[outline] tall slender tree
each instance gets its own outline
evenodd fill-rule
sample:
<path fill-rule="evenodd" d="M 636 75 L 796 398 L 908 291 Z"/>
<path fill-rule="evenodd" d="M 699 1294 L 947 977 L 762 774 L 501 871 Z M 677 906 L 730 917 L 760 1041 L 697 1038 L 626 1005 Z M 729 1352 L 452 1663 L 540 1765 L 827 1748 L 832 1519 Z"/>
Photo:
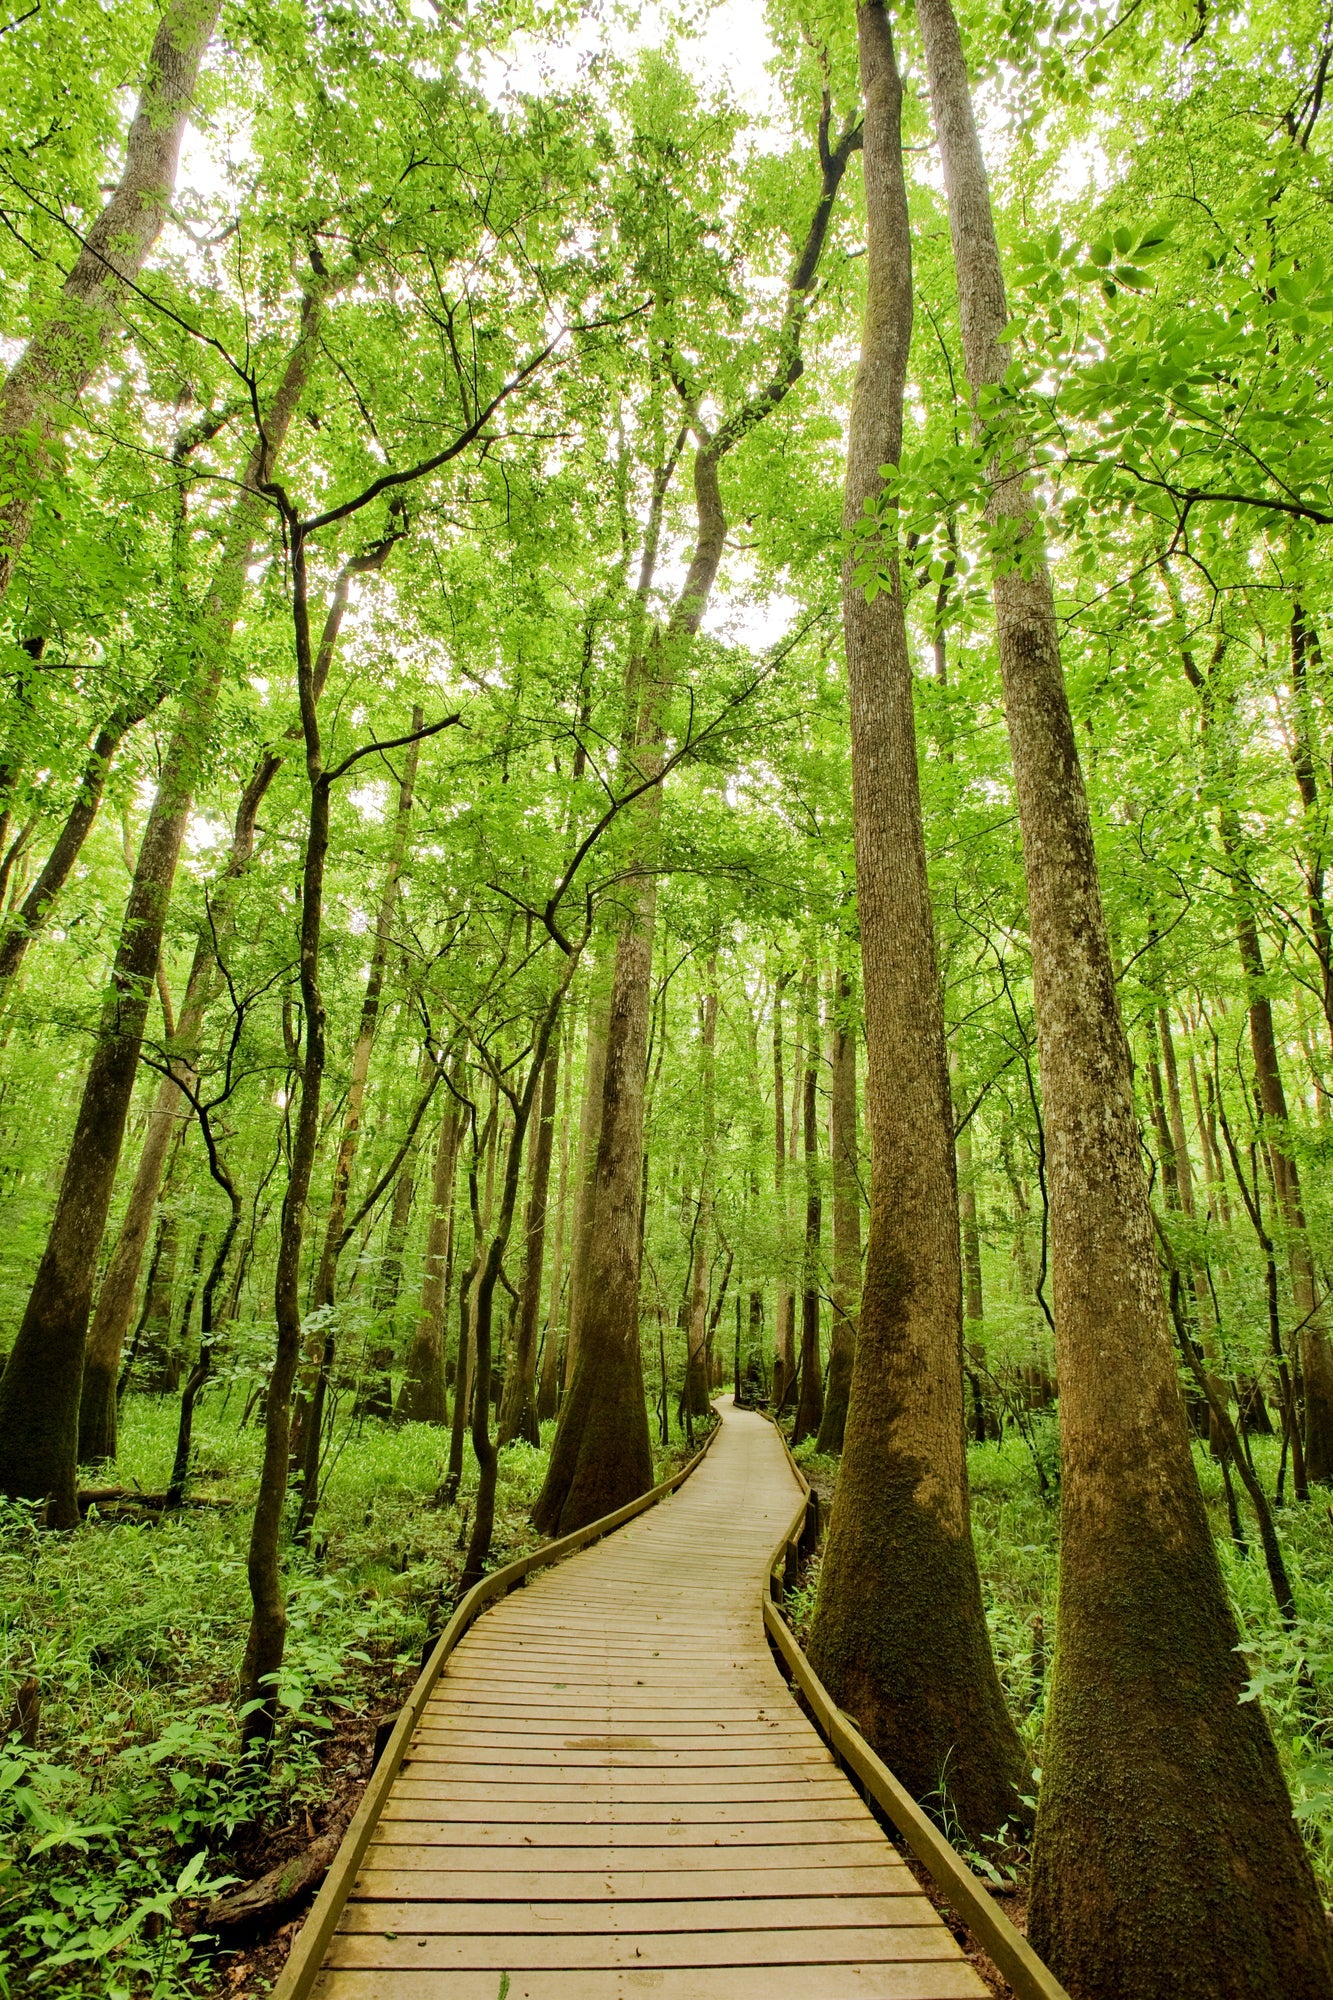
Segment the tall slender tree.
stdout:
<path fill-rule="evenodd" d="M 811 1637 L 811 1657 L 822 1678 L 918 1797 L 947 1804 L 974 1840 L 1022 1818 L 1027 1763 L 1004 1702 L 991 1653 L 970 1526 L 962 1391 L 961 1290 L 951 1102 L 918 786 L 912 679 L 896 546 L 891 542 L 875 555 L 888 587 L 864 589 L 856 551 L 844 557 L 844 612 L 851 715 L 854 817 L 867 1039 L 871 1190 L 865 1277 L 844 1449 Z M 903 400 L 912 324 L 911 242 L 902 158 L 902 88 L 883 0 L 862 0 L 857 16 L 865 121 L 865 175 L 868 248 L 866 316 L 850 421 L 843 522 L 849 535 L 901 452 Z"/>

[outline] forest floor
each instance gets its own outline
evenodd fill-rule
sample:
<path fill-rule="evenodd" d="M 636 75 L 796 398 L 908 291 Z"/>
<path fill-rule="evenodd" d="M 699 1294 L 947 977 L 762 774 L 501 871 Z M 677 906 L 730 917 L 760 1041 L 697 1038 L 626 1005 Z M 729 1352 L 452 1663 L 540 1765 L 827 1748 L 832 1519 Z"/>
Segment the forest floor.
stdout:
<path fill-rule="evenodd" d="M 88 2000 L 256 2000 L 270 1988 L 302 1913 L 236 1951 L 206 1945 L 198 1935 L 207 1903 L 227 1885 L 252 1879 L 347 1824 L 369 1771 L 377 1723 L 397 1710 L 419 1667 L 423 1641 L 455 1598 L 474 1465 L 455 1507 L 432 1508 L 448 1440 L 430 1427 L 364 1427 L 332 1467 L 311 1556 L 294 1561 L 277 1752 L 267 1769 L 238 1757 L 233 1691 L 248 1618 L 245 1554 L 260 1439 L 214 1400 L 196 1422 L 199 1506 L 160 1520 L 96 1515 L 73 1537 L 36 1531 L 21 1508 L 0 1511 L 0 1716 L 31 1676 L 42 1701 L 35 1744 L 0 1748 L 0 1994 Z M 1219 1475 L 1202 1447 L 1198 1461 L 1245 1641 L 1252 1690 L 1264 1698 L 1326 1895 L 1333 1901 L 1333 1529 L 1324 1499 L 1282 1510 L 1279 1523 L 1303 1618 L 1294 1634 L 1281 1631 L 1255 1543 L 1244 1555 L 1230 1542 Z M 1014 1436 L 971 1450 L 975 1530 L 993 1641 L 1007 1694 L 1038 1762 L 1057 1569 L 1057 1505 L 1040 1495 L 1032 1455 Z M 117 1483 L 151 1492 L 164 1486 L 174 1435 L 174 1407 L 135 1397 L 124 1414 Z M 520 1445 L 502 1455 L 494 1560 L 501 1563 L 536 1543 L 527 1516 L 545 1471 L 546 1451 Z M 1021 1916 L 1022 1858 L 1008 1849 L 969 1858 Z M 809 1623 L 819 1571 L 817 1554 L 788 1603 L 798 1629 Z M 796 1454 L 828 1500 L 837 1466 L 804 1447 Z M 1271 1491 L 1276 1453 L 1260 1439 L 1255 1454 Z M 660 1457 L 659 1477 L 689 1453 L 682 1441 Z M 1038 1438 L 1050 1470 L 1054 1438 Z"/>

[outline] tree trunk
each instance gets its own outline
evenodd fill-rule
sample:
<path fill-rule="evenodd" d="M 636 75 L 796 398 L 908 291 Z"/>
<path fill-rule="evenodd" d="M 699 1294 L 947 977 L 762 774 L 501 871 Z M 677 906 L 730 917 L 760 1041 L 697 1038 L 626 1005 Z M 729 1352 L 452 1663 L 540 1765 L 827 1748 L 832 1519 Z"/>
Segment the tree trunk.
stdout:
<path fill-rule="evenodd" d="M 154 1099 L 127 1207 L 98 1296 L 85 1347 L 79 1421 L 79 1462 L 88 1463 L 116 1456 L 116 1386 L 124 1338 L 129 1326 L 138 1277 L 173 1135 L 187 1103 L 174 1081 L 163 1076 Z M 216 975 L 216 939 L 228 925 L 236 891 L 252 856 L 257 811 L 281 763 L 275 755 L 264 753 L 239 803 L 228 861 L 210 899 L 210 921 L 200 932 L 182 1006 L 170 1039 L 174 1066 L 188 1088 L 192 1087 L 202 1025 Z"/>
<path fill-rule="evenodd" d="M 912 681 L 895 545 L 882 550 L 892 583 L 870 603 L 845 562 L 844 613 L 851 704 L 853 803 L 868 1058 L 867 1105 L 872 1161 L 867 1257 L 845 1445 L 821 1575 L 809 1654 L 821 1678 L 917 1797 L 944 1803 L 973 1841 L 1023 1817 L 1028 1764 L 1005 1706 L 990 1650 L 969 1518 L 963 1403 L 961 1289 L 952 1110 L 918 786 Z M 901 149 L 901 91 L 888 18 L 880 0 L 868 0 L 857 14 L 866 113 L 865 170 L 869 248 L 866 324 L 850 422 L 844 517 L 849 526 L 882 488 L 881 465 L 898 462 L 912 313 L 910 238 Z"/>
<path fill-rule="evenodd" d="M 373 1311 L 392 1320 L 401 1290 L 404 1257 L 415 1189 L 419 1140 L 414 1140 L 397 1175 L 379 1268 L 374 1284 Z"/>
<path fill-rule="evenodd" d="M 589 987 L 588 1014 L 575 1190 L 573 1236 L 566 1341 L 562 1379 L 566 1392 L 572 1380 L 592 1248 L 597 1154 L 600 1134 L 614 965 L 603 949 L 594 963 Z"/>
<path fill-rule="evenodd" d="M 844 967 L 835 974 L 830 1029 L 831 1106 L 830 1141 L 833 1204 L 832 1323 L 826 1399 L 817 1441 L 819 1453 L 842 1452 L 855 1351 L 861 1277 L 860 1198 L 858 1164 L 856 1059 L 857 1027 L 853 1006 L 853 979 Z"/>
<path fill-rule="evenodd" d="M 561 1150 L 550 1288 L 550 1299 L 538 1395 L 538 1423 L 555 1417 L 558 1401 L 560 1346 L 559 1337 L 570 1152 L 572 1054 L 566 1037 L 561 1124 Z"/>
<path fill-rule="evenodd" d="M 0 509 L 0 597 L 7 591 L 18 556 L 29 537 L 37 487 L 48 469 L 47 447 L 95 374 L 116 324 L 115 308 L 126 281 L 136 278 L 160 231 L 174 191 L 180 150 L 201 67 L 219 12 L 218 0 L 171 0 L 156 30 L 128 140 L 121 178 L 91 230 L 62 287 L 59 302 L 50 320 L 33 335 L 0 389 L 0 450 L 8 499 Z"/>
<path fill-rule="evenodd" d="M 1293 692 L 1293 728 L 1289 747 L 1307 828 L 1307 853 L 1303 861 L 1312 939 L 1321 974 L 1321 1004 L 1328 1031 L 1333 1038 L 1333 928 L 1327 907 L 1325 837 L 1320 822 L 1320 798 L 1317 772 L 1323 756 L 1317 752 L 1319 728 L 1310 693 L 1308 667 L 1322 665 L 1319 643 L 1299 600 L 1293 602 L 1290 633 Z"/>
<path fill-rule="evenodd" d="M 354 1047 L 338 1154 L 333 1171 L 329 1210 L 311 1302 L 315 1309 L 333 1302 L 338 1257 L 347 1213 L 351 1179 L 357 1155 L 371 1055 L 377 1028 L 394 911 L 406 848 L 420 746 L 414 741 L 406 749 L 389 855 L 378 908 L 371 958 Z M 417 706 L 412 713 L 411 729 L 421 729 L 424 712 Z"/>
<path fill-rule="evenodd" d="M 541 1298 L 548 1196 L 556 1100 L 559 1079 L 560 1051 L 557 1040 L 548 1051 L 542 1075 L 539 1115 L 526 1216 L 525 1247 L 515 1345 L 507 1370 L 498 1427 L 498 1444 L 503 1447 L 520 1435 L 533 1445 L 540 1443 L 535 1393 L 538 1324 Z"/>
<path fill-rule="evenodd" d="M 680 384 L 690 429 L 698 440 L 693 470 L 697 536 L 689 568 L 665 629 L 654 631 L 643 663 L 633 658 L 628 682 L 637 709 L 623 768 L 636 767 L 645 789 L 632 811 L 641 864 L 649 862 L 629 920 L 618 935 L 599 1143 L 588 1288 L 580 1302 L 575 1371 L 559 1420 L 547 1478 L 532 1519 L 547 1532 L 567 1532 L 645 1492 L 652 1478 L 652 1454 L 644 1397 L 639 1335 L 640 1207 L 645 1089 L 657 881 L 650 855 L 660 817 L 663 711 L 668 685 L 682 678 L 721 562 L 727 527 L 719 485 L 719 466 L 727 453 L 778 406 L 802 373 L 800 343 L 836 195 L 857 137 L 850 130 L 829 150 L 827 108 L 820 126 L 821 189 L 814 215 L 790 274 L 775 374 L 759 392 L 711 431 L 687 383 Z"/>
<path fill-rule="evenodd" d="M 348 768 L 348 759 L 331 774 L 326 770 L 318 717 L 318 701 L 340 624 L 352 565 L 344 565 L 337 579 L 318 656 L 312 650 L 309 614 L 307 552 L 304 529 L 280 492 L 289 551 L 297 688 L 309 794 L 300 906 L 299 973 L 304 1033 L 297 1104 L 281 1218 L 274 1287 L 276 1343 L 266 1396 L 264 1449 L 247 1559 L 251 1619 L 241 1672 L 242 1736 L 246 1744 L 271 1740 L 277 1717 L 276 1678 L 284 1657 L 287 1615 L 279 1552 L 290 1465 L 291 1398 L 301 1351 L 300 1265 L 310 1181 L 320 1133 L 320 1104 L 326 1056 L 325 1012 L 320 983 L 324 875 L 329 841 L 330 791 L 334 779 Z M 310 1483 L 302 1495 L 302 1510 L 308 1524 L 315 1502 L 317 1485 Z M 363 563 L 377 568 L 394 538 L 388 536 Z"/>
<path fill-rule="evenodd" d="M 78 1522 L 75 1480 L 83 1357 L 98 1250 L 110 1202 L 182 837 L 207 749 L 230 638 L 242 598 L 252 546 L 265 514 L 256 488 L 270 477 L 317 349 L 320 297 L 312 291 L 303 302 L 301 332 L 267 417 L 265 439 L 252 453 L 201 617 L 202 633 L 141 845 L 98 1038 L 86 1081 L 48 1240 L 0 1388 L 0 1489 L 13 1496 L 47 1500 L 51 1525 L 72 1526 Z"/>
<path fill-rule="evenodd" d="M 707 1362 L 708 1253 L 712 1234 L 712 1181 L 715 1134 L 715 1053 L 717 1016 L 716 959 L 710 955 L 707 966 L 708 987 L 702 1000 L 700 1050 L 700 1195 L 695 1220 L 687 1334 L 685 1400 L 691 1419 L 706 1417 L 712 1404 Z"/>
<path fill-rule="evenodd" d="M 505 1088 L 514 1117 L 505 1161 L 498 1216 L 486 1252 L 477 1289 L 473 1338 L 476 1360 L 471 1433 L 479 1474 L 474 1521 L 460 1584 L 460 1594 L 476 1583 L 483 1574 L 493 1533 L 498 1460 L 497 1445 L 489 1436 L 491 1393 L 491 1330 L 494 1294 L 513 1223 L 524 1144 L 540 1077 L 542 1084 L 542 1114 L 545 1119 L 548 1083 L 553 1116 L 555 1079 L 551 1046 L 568 986 L 576 969 L 578 952 L 571 952 L 538 1024 L 522 1093 Z M 532 1299 L 540 1295 L 540 1243 Z M 548 1119 L 545 1140 L 546 1171 L 549 1175 L 550 1132 Z"/>
<path fill-rule="evenodd" d="M 956 1159 L 959 1178 L 959 1196 L 964 1287 L 964 1313 L 970 1328 L 979 1329 L 984 1320 L 984 1304 L 974 1160 L 970 1126 L 965 1126 L 956 1139 Z"/>
<path fill-rule="evenodd" d="M 43 926 L 52 905 L 68 877 L 97 814 L 114 753 L 127 730 L 147 712 L 147 705 L 139 712 L 123 709 L 98 730 L 66 819 L 44 865 L 0 943 L 0 991 L 16 977 L 31 940 Z"/>
<path fill-rule="evenodd" d="M 167 1385 L 172 1338 L 172 1316 L 174 1307 L 176 1268 L 180 1245 L 180 1231 L 175 1192 L 170 1189 L 165 1201 L 158 1255 L 145 1302 L 143 1333 L 143 1359 L 149 1392 L 161 1394 Z"/>
<path fill-rule="evenodd" d="M 653 1469 L 639 1345 L 639 1203 L 656 876 L 648 874 L 638 891 L 638 926 L 621 932 L 617 944 L 604 1078 L 602 1126 L 598 1149 L 590 1262 L 574 1365 L 561 1409 L 546 1481 L 533 1513 L 534 1524 L 547 1535 L 566 1534 L 637 1497 L 651 1486 Z"/>
<path fill-rule="evenodd" d="M 784 1059 L 782 1023 L 782 995 L 791 974 L 782 974 L 775 985 L 773 1022 L 775 1211 L 779 1235 L 780 1262 L 785 1265 L 787 1222 L 786 1183 L 787 1155 Z M 780 1414 L 788 1399 L 796 1374 L 794 1319 L 794 1294 L 786 1279 L 785 1273 L 780 1281 L 776 1305 L 772 1406 L 775 1414 Z"/>
<path fill-rule="evenodd" d="M 1194 1469 L 1164 1305 L 1132 1101 L 1131 1063 L 1117 1005 L 1088 810 L 1060 659 L 1050 580 L 1032 540 L 1038 531 L 1018 452 L 993 470 L 992 521 L 1028 543 L 1023 564 L 995 568 L 993 594 L 1026 876 L 1046 1132 L 1062 1444 L 1061 1559 L 1055 1675 L 1050 1687 L 1028 1927 L 1034 1947 L 1081 2000 L 1164 2000 L 1186 1992 L 1200 2000 L 1326 2000 L 1333 1989 L 1327 1926 L 1260 1704 L 1241 1701 L 1246 1673 Z M 1003 383 L 1010 358 L 1001 338 L 1009 317 L 959 33 L 949 0 L 918 0 L 948 201 L 968 377 L 974 397 Z"/>
<path fill-rule="evenodd" d="M 391 928 L 406 847 L 420 745 L 414 741 L 407 746 L 388 861 L 378 909 L 368 977 L 353 1052 L 339 1147 L 335 1162 L 326 1225 L 311 1298 L 311 1309 L 324 1315 L 308 1338 L 301 1386 L 292 1422 L 292 1455 L 302 1469 L 303 1514 L 306 1495 L 313 1493 L 318 1478 L 319 1422 L 336 1346 L 335 1323 L 329 1312 L 333 1305 L 338 1261 L 343 1246 L 351 1180 L 358 1151 L 370 1061 L 376 1035 Z M 411 728 L 422 728 L 423 710 L 414 707 Z"/>
<path fill-rule="evenodd" d="M 397 1419 L 443 1425 L 448 1419 L 444 1361 L 444 1327 L 447 1302 L 446 1271 L 453 1212 L 457 1159 L 462 1130 L 462 1115 L 451 1108 L 444 1113 L 437 1142 L 433 1170 L 431 1211 L 423 1272 L 420 1313 L 397 1402 Z"/>
<path fill-rule="evenodd" d="M 1285 1232 L 1304 1393 L 1303 1449 L 1305 1477 L 1324 1484 L 1333 1481 L 1333 1346 L 1318 1322 L 1319 1300 L 1305 1219 L 1297 1165 L 1288 1138 L 1288 1111 L 1270 1000 L 1265 989 L 1265 967 L 1257 925 L 1244 891 L 1250 885 L 1240 857 L 1240 825 L 1233 811 L 1227 810 L 1224 840 L 1230 860 L 1240 869 L 1237 904 L 1239 949 L 1248 990 L 1250 1038 L 1259 1098 L 1265 1124 L 1264 1141 L 1271 1166 L 1278 1212 Z"/>
<path fill-rule="evenodd" d="M 806 979 L 806 994 L 809 1011 L 803 1091 L 803 1124 L 806 1194 L 806 1213 L 803 1256 L 801 1374 L 800 1392 L 793 1425 L 792 1444 L 818 1434 L 822 1422 L 824 1402 L 820 1339 L 820 1266 L 822 1223 L 822 1205 L 818 1166 L 817 1061 L 818 1057 L 817 988 L 816 975 L 812 966 Z"/>
<path fill-rule="evenodd" d="M 398 1346 L 395 1327 L 396 1310 L 401 1289 L 404 1255 L 415 1190 L 419 1139 L 414 1139 L 397 1175 L 382 1255 L 373 1293 L 373 1307 L 378 1331 L 366 1359 L 353 1415 L 391 1422 L 394 1416 L 392 1369 Z M 422 1070 L 433 1062 L 428 1051 L 423 1059 Z"/>

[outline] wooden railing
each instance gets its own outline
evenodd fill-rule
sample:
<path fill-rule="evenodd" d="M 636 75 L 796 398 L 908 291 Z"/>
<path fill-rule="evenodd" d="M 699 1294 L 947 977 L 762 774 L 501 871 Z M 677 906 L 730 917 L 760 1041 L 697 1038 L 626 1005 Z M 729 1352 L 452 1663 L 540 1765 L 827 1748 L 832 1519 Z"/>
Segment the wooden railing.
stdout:
<path fill-rule="evenodd" d="M 852 1718 L 838 1708 L 807 1659 L 779 1608 L 787 1588 L 796 1578 L 801 1558 L 817 1540 L 818 1499 L 788 1449 L 790 1467 L 803 1492 L 785 1533 L 774 1548 L 762 1601 L 762 1617 L 769 1637 L 804 1699 L 813 1721 L 836 1758 L 886 1816 L 951 1907 L 1008 1982 L 1018 2000 L 1071 2000 L 1066 1990 L 997 1905 L 982 1882 L 863 1737 Z M 785 1450 L 787 1441 L 775 1422 Z"/>

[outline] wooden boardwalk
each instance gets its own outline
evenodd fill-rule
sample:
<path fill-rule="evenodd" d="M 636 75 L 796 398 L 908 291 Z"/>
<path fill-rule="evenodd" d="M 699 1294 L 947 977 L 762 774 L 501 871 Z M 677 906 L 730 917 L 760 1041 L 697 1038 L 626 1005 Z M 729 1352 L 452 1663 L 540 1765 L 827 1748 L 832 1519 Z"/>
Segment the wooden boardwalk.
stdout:
<path fill-rule="evenodd" d="M 792 1697 L 764 1638 L 760 1607 L 772 1549 L 787 1527 L 799 1494 L 778 1435 L 762 1417 L 725 1405 L 721 1436 L 681 1490 L 606 1539 L 540 1574 L 489 1610 L 455 1649 L 427 1704 L 312 1990 L 326 2000 L 686 2000 L 971 2000 L 987 1991 Z"/>

